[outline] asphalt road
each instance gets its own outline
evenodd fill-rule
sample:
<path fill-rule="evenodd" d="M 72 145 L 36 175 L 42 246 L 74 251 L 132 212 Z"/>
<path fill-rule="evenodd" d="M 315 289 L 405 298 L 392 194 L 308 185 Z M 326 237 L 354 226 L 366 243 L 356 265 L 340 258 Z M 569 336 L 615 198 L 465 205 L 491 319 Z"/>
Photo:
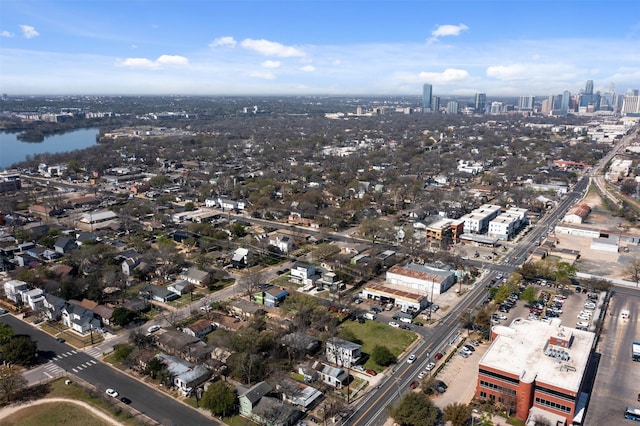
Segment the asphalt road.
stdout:
<path fill-rule="evenodd" d="M 593 366 L 593 372 L 597 371 L 585 420 L 584 425 L 593 426 L 628 423 L 623 416 L 624 411 L 627 406 L 640 408 L 640 404 L 637 400 L 640 389 L 640 362 L 633 362 L 631 358 L 631 345 L 633 341 L 640 341 L 640 334 L 638 330 L 638 324 L 640 320 L 640 292 L 635 289 L 614 287 L 615 294 L 612 298 L 604 325 L 604 332 L 601 337 L 596 356 L 597 363 Z M 620 314 L 623 309 L 630 310 L 630 317 L 626 320 L 621 318 Z"/>
<path fill-rule="evenodd" d="M 0 320 L 13 328 L 16 334 L 28 334 L 37 342 L 39 351 L 44 354 L 51 364 L 67 372 L 74 374 L 83 380 L 94 385 L 98 391 L 105 391 L 108 387 L 117 390 L 120 394 L 132 400 L 131 406 L 141 413 L 163 425 L 172 426 L 187 426 L 221 424 L 213 418 L 208 417 L 153 388 L 115 369 L 110 367 L 81 351 L 75 350 L 72 346 L 56 341 L 53 337 L 10 315 L 2 315 Z M 122 403 L 113 400 L 117 405 Z"/>

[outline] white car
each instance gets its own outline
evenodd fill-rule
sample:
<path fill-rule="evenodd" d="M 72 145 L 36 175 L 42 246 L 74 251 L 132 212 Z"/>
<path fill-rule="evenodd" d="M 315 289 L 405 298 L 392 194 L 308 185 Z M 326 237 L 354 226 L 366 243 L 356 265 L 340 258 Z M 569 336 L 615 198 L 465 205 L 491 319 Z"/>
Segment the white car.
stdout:
<path fill-rule="evenodd" d="M 106 390 L 106 394 L 110 396 L 110 397 L 117 398 L 119 395 L 119 393 L 113 389 L 109 388 Z"/>
<path fill-rule="evenodd" d="M 421 380 L 422 379 L 427 375 L 427 372 L 426 371 L 422 371 L 418 374 L 417 378 Z"/>
<path fill-rule="evenodd" d="M 425 367 L 427 371 L 431 371 L 435 366 L 435 363 L 431 362 L 429 363 L 428 363 L 426 367 Z"/>
<path fill-rule="evenodd" d="M 147 331 L 150 333 L 153 333 L 157 331 L 161 328 L 159 325 L 153 325 L 149 327 L 148 327 Z"/>
<path fill-rule="evenodd" d="M 500 320 L 505 320 L 508 318 L 505 315 L 501 314 L 497 313 L 499 314 L 494 314 L 495 317 Z"/>
<path fill-rule="evenodd" d="M 398 328 L 401 326 L 397 323 L 393 321 L 392 321 L 388 323 L 391 327 Z"/>
<path fill-rule="evenodd" d="M 416 360 L 416 356 L 417 355 L 413 354 L 412 355 L 411 354 L 407 360 L 407 363 L 412 363 Z"/>
<path fill-rule="evenodd" d="M 203 305 L 205 306 L 201 306 L 199 309 L 204 312 L 209 312 L 214 309 L 209 305 Z"/>
<path fill-rule="evenodd" d="M 596 307 L 596 305 L 592 303 L 588 303 L 584 305 L 584 308 L 587 309 L 594 310 Z"/>
<path fill-rule="evenodd" d="M 577 328 L 578 327 L 582 327 L 586 328 L 590 325 L 589 324 L 588 322 L 580 321 L 576 323 Z"/>

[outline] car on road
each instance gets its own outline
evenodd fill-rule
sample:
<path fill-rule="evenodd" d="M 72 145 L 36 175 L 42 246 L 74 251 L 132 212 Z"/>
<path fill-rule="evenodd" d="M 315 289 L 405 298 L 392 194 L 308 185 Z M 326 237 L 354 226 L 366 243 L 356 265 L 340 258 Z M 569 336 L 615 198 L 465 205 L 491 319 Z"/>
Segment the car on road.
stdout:
<path fill-rule="evenodd" d="M 414 321 L 412 324 L 416 326 L 423 326 L 423 323 L 419 321 Z"/>
<path fill-rule="evenodd" d="M 213 308 L 209 305 L 203 305 L 205 306 L 201 306 L 199 309 L 204 312 L 209 312 L 213 310 Z"/>
<path fill-rule="evenodd" d="M 411 327 L 410 326 L 405 324 L 401 324 L 400 327 L 402 329 L 407 330 L 411 330 Z"/>
<path fill-rule="evenodd" d="M 434 362 L 430 362 L 430 364 L 429 362 L 425 368 L 427 371 L 431 371 L 435 366 L 435 363 Z"/>
<path fill-rule="evenodd" d="M 8 312 L 4 309 L 0 309 L 0 315 L 5 314 Z"/>
<path fill-rule="evenodd" d="M 398 328 L 401 326 L 396 322 L 392 321 L 388 323 L 391 327 Z"/>
<path fill-rule="evenodd" d="M 434 357 L 437 360 L 441 360 L 439 359 L 443 358 L 443 354 L 439 352 L 435 354 Z"/>
<path fill-rule="evenodd" d="M 65 339 L 60 337 L 56 338 L 56 340 L 60 343 L 65 343 Z"/>
<path fill-rule="evenodd" d="M 153 325 L 149 327 L 148 327 L 147 331 L 150 333 L 153 333 L 159 330 L 160 328 L 160 326 L 158 325 Z"/>
<path fill-rule="evenodd" d="M 120 399 L 123 403 L 127 404 L 131 404 L 132 401 L 129 398 L 125 397 L 121 397 Z"/>
<path fill-rule="evenodd" d="M 413 363 L 416 359 L 417 358 L 415 354 L 413 354 L 409 356 L 407 360 L 407 363 Z"/>
<path fill-rule="evenodd" d="M 110 397 L 117 398 L 119 395 L 119 393 L 113 389 L 112 388 L 108 388 L 107 390 L 106 388 L 106 394 L 110 396 Z"/>

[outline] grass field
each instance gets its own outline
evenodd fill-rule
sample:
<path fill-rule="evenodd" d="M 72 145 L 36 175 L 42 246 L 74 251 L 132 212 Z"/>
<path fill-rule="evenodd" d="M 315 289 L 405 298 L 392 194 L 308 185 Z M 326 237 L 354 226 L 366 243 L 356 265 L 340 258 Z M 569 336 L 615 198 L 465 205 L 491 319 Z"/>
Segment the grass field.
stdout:
<path fill-rule="evenodd" d="M 415 333 L 405 330 L 394 328 L 388 325 L 372 321 L 367 321 L 363 324 L 356 321 L 346 321 L 341 327 L 349 333 L 353 334 L 356 338 L 362 342 L 362 346 L 361 351 L 370 355 L 374 347 L 378 345 L 387 347 L 396 357 L 403 353 L 417 338 Z M 367 369 L 371 368 L 379 372 L 385 368 L 378 365 L 370 358 L 365 365 Z"/>
<path fill-rule="evenodd" d="M 1 421 L 3 426 L 53 426 L 57 425 L 72 426 L 84 426 L 89 424 L 92 426 L 109 426 L 109 424 L 96 417 L 83 407 L 71 403 L 54 402 L 23 408 Z"/>

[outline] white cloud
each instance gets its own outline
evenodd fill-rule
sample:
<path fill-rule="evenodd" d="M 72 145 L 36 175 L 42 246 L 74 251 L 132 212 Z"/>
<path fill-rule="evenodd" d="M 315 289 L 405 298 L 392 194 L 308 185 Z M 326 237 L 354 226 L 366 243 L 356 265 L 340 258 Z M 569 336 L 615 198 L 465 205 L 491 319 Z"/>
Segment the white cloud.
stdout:
<path fill-rule="evenodd" d="M 166 65 L 172 66 L 173 65 L 184 66 L 189 64 L 189 60 L 185 57 L 177 55 L 162 55 L 154 61 L 146 58 L 127 58 L 116 62 L 116 65 L 123 67 L 149 69 L 156 69 Z"/>
<path fill-rule="evenodd" d="M 14 37 L 14 34 L 8 31 L 4 30 L 5 31 L 0 32 L 0 36 L 3 37 L 10 38 Z"/>
<path fill-rule="evenodd" d="M 531 76 L 526 65 L 522 64 L 513 64 L 507 65 L 491 66 L 487 68 L 486 72 L 486 76 L 508 81 L 525 79 Z"/>
<path fill-rule="evenodd" d="M 138 47 L 138 45 L 134 44 L 132 44 L 131 47 L 133 49 L 137 49 Z"/>
<path fill-rule="evenodd" d="M 311 72 L 315 71 L 315 67 L 311 65 L 308 65 L 301 67 L 300 70 L 306 72 Z"/>
<path fill-rule="evenodd" d="M 162 65 L 178 65 L 183 66 L 189 64 L 189 61 L 186 57 L 177 55 L 161 55 L 156 61 L 157 64 Z"/>
<path fill-rule="evenodd" d="M 23 36 L 28 39 L 34 38 L 40 35 L 38 31 L 37 32 L 33 26 L 25 25 L 20 25 L 20 27 L 23 33 Z"/>
<path fill-rule="evenodd" d="M 157 68 L 157 64 L 153 61 L 146 58 L 127 58 L 118 62 L 117 61 L 117 65 L 124 67 L 135 68 Z"/>
<path fill-rule="evenodd" d="M 440 73 L 436 72 L 421 72 L 418 76 L 418 80 L 428 82 L 434 84 L 446 84 L 459 82 L 465 80 L 469 78 L 469 74 L 466 70 L 449 68 Z"/>
<path fill-rule="evenodd" d="M 248 76 L 253 77 L 268 80 L 273 80 L 275 79 L 275 75 L 273 73 L 269 72 L 258 71 L 254 71 L 248 74 L 250 75 Z"/>
<path fill-rule="evenodd" d="M 265 68 L 270 68 L 274 69 L 275 68 L 279 68 L 281 65 L 282 64 L 278 61 L 267 60 L 262 63 L 261 66 Z"/>
<path fill-rule="evenodd" d="M 234 47 L 237 45 L 237 41 L 232 37 L 230 36 L 226 36 L 224 37 L 220 37 L 213 40 L 209 45 L 209 47 L 213 48 L 220 47 Z"/>
<path fill-rule="evenodd" d="M 461 32 L 469 29 L 469 27 L 464 24 L 458 25 L 439 25 L 436 29 L 432 31 L 431 36 L 432 34 L 430 41 L 438 41 L 439 37 L 450 36 L 458 36 Z"/>
<path fill-rule="evenodd" d="M 245 48 L 266 56 L 289 57 L 304 57 L 305 53 L 297 48 L 292 46 L 286 46 L 280 43 L 261 39 L 244 39 L 240 45 Z"/>

